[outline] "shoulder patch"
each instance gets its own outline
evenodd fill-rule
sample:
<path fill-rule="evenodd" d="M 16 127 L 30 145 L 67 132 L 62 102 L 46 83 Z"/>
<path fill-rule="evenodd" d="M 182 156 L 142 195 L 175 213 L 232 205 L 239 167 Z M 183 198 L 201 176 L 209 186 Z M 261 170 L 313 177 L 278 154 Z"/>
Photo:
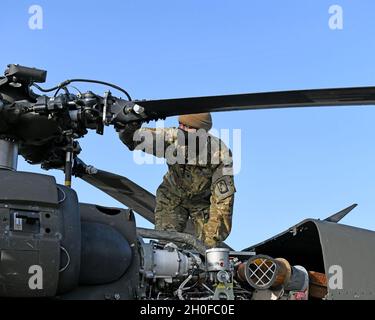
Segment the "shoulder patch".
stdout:
<path fill-rule="evenodd" d="M 235 189 L 233 181 L 233 177 L 229 176 L 224 176 L 221 178 L 215 183 L 214 188 L 214 193 L 218 200 L 223 200 L 234 194 L 236 190 Z"/>

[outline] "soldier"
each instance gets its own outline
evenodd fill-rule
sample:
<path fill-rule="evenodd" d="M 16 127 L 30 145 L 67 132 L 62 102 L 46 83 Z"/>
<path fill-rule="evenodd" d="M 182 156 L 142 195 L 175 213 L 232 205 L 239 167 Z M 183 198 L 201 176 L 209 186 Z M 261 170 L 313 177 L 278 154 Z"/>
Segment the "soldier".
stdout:
<path fill-rule="evenodd" d="M 209 247 L 215 247 L 225 240 L 231 231 L 232 217 L 235 190 L 233 176 L 231 152 L 220 139 L 208 133 L 212 126 L 212 120 L 209 112 L 200 114 L 184 115 L 179 117 L 179 128 L 141 128 L 138 123 L 129 124 L 119 133 L 121 141 L 131 150 L 140 150 L 158 157 L 165 157 L 168 165 L 168 171 L 165 175 L 156 193 L 155 228 L 159 230 L 170 230 L 180 232 L 184 232 L 189 216 L 194 225 L 197 238 L 204 242 Z"/>

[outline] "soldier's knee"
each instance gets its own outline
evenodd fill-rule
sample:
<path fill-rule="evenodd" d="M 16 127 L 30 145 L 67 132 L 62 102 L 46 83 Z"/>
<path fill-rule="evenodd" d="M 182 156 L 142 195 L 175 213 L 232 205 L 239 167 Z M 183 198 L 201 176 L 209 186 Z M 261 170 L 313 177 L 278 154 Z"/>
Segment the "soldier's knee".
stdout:
<path fill-rule="evenodd" d="M 155 228 L 159 230 L 167 230 L 172 231 L 183 232 L 186 226 L 187 220 L 188 218 L 186 214 L 183 210 L 178 210 L 178 208 L 174 210 L 156 211 L 155 212 Z"/>
<path fill-rule="evenodd" d="M 163 215 L 161 216 L 155 217 L 155 229 L 160 230 L 164 230 L 182 232 L 184 228 L 184 226 L 186 222 L 179 218 L 169 215 Z"/>

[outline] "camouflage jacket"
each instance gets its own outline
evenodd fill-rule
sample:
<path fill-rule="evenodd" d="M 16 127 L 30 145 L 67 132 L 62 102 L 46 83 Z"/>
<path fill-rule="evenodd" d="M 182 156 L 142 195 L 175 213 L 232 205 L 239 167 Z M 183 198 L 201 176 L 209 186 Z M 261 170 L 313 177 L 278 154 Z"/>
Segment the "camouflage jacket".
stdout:
<path fill-rule="evenodd" d="M 141 128 L 135 131 L 129 130 L 120 134 L 121 141 L 127 145 L 130 150 L 141 150 L 152 155 L 165 158 L 169 169 L 163 179 L 163 185 L 169 189 L 171 193 L 178 197 L 185 199 L 193 200 L 211 199 L 211 206 L 213 201 L 218 203 L 227 198 L 234 195 L 235 189 L 233 175 L 233 164 L 231 152 L 223 142 L 218 138 L 205 132 L 204 130 L 200 130 L 195 134 L 187 134 L 182 129 L 171 127 L 173 128 Z M 211 195 L 216 195 L 213 200 Z"/>

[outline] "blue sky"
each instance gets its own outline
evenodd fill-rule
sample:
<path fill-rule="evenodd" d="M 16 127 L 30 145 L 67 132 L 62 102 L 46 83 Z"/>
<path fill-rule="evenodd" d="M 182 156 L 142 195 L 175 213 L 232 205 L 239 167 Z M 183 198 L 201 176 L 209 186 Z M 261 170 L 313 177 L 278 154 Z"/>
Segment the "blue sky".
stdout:
<path fill-rule="evenodd" d="M 135 99 L 149 99 L 312 88 L 375 85 L 374 1 L 315 0 L 253 1 L 174 1 L 170 0 L 150 1 L 26 1 L 2 0 L 0 4 L 2 15 L 0 22 L 2 45 L 0 56 L 3 69 L 9 62 L 48 69 L 47 88 L 68 78 L 83 77 L 113 82 L 127 89 Z M 361 107 L 289 109 L 219 113 L 213 115 L 215 128 L 242 129 L 241 172 L 235 177 L 237 189 L 232 233 L 227 242 L 235 248 L 240 249 L 263 240 L 308 217 L 323 218 L 355 202 L 360 205 L 342 223 L 375 230 L 375 167 L 374 127 L 375 107 Z M 154 193 L 166 170 L 164 165 L 135 165 L 132 154 L 122 145 L 113 129 L 109 128 L 102 137 L 92 132 L 80 142 L 83 149 L 81 156 L 85 161 L 102 169 L 125 175 Z M 117 202 L 75 178 L 73 183 L 81 201 L 118 207 Z M 344 25 L 342 30 L 331 30 L 328 25 L 329 16 L 328 9 L 333 4 L 341 5 L 344 13 Z M 32 30 L 28 28 L 29 8 L 33 3 L 43 7 L 43 30 Z M 19 170 L 45 172 L 20 160 Z M 79 88 L 104 92 L 105 88 L 94 85 L 83 85 Z M 62 183 L 62 173 L 47 172 L 55 175 L 58 182 Z M 176 118 L 166 120 L 166 125 L 176 125 Z M 139 226 L 151 226 L 142 219 L 138 217 Z"/>

